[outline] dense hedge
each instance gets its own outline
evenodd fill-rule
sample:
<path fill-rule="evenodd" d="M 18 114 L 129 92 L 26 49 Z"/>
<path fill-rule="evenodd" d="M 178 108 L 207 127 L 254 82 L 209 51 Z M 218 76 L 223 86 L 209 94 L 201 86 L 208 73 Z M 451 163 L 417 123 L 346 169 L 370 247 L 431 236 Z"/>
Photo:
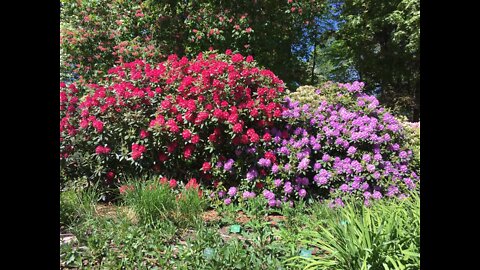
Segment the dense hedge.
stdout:
<path fill-rule="evenodd" d="M 363 83 L 341 84 L 327 83 L 319 87 L 305 86 L 285 97 L 283 82 L 270 71 L 257 68 L 251 56 L 245 57 L 227 50 L 225 54 L 216 54 L 212 51 L 190 60 L 172 55 L 165 61 L 153 67 L 141 59 L 112 68 L 101 85 L 91 84 L 86 86 L 91 94 L 79 97 L 76 85 L 61 83 L 60 99 L 61 103 L 61 170 L 65 181 L 71 181 L 83 176 L 104 186 L 116 186 L 123 181 L 145 175 L 154 175 L 182 183 L 194 178 L 206 189 L 213 190 L 209 195 L 212 200 L 229 204 L 234 201 L 243 201 L 259 195 L 265 198 L 272 208 L 302 198 L 330 198 L 332 206 L 343 205 L 342 197 L 353 196 L 364 200 L 365 204 L 383 197 L 405 197 L 406 191 L 415 189 L 419 180 L 417 157 L 409 147 L 414 145 L 401 123 L 372 96 L 362 93 Z"/>
<path fill-rule="evenodd" d="M 195 177 L 204 185 L 218 185 L 219 180 L 226 182 L 239 182 L 238 177 L 244 174 L 244 164 L 256 158 L 249 149 L 258 145 L 260 150 L 269 143 L 267 131 L 282 114 L 278 95 L 284 91 L 283 84 L 271 71 L 257 68 L 251 56 L 245 57 L 227 50 L 226 54 L 199 54 L 197 58 L 190 60 L 172 55 L 165 61 L 153 67 L 140 59 L 111 69 L 106 81 L 100 85 L 90 84 L 91 93 L 79 99 L 75 94 L 79 91 L 74 84 L 68 86 L 61 84 L 61 115 L 60 128 L 62 172 L 66 179 L 74 179 L 81 176 L 88 176 L 91 181 L 110 185 L 125 179 L 148 173 L 184 180 Z M 232 174 L 212 175 L 212 168 L 219 162 L 227 161 L 233 158 L 238 161 L 230 164 Z"/>

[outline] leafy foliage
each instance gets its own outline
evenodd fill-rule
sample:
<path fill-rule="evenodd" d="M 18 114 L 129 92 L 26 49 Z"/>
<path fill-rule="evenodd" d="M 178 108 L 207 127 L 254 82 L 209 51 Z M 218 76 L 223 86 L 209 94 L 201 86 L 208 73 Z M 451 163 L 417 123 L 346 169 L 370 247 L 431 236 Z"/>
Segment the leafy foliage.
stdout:
<path fill-rule="evenodd" d="M 142 181 L 136 180 L 131 183 L 121 186 L 120 191 L 122 194 L 122 198 L 126 205 L 132 208 L 136 214 L 136 216 L 141 223 L 145 225 L 155 225 L 160 222 L 167 220 L 171 221 L 180 228 L 188 226 L 194 223 L 199 217 L 199 215 L 205 207 L 205 203 L 198 188 L 189 186 L 179 189 L 175 189 L 176 185 L 165 181 L 161 182 L 157 180 Z"/>
<path fill-rule="evenodd" d="M 367 91 L 373 91 L 380 87 L 380 99 L 382 103 L 396 109 L 399 112 L 407 115 L 414 121 L 419 121 L 420 79 L 420 55 L 419 46 L 420 21 L 419 0 L 402 0 L 388 1 L 366 0 L 345 0 L 342 5 L 341 18 L 344 22 L 340 28 L 337 39 L 342 40 L 352 53 L 354 64 L 360 75 L 360 80 L 365 81 Z"/>
<path fill-rule="evenodd" d="M 401 122 L 403 126 L 405 131 L 406 141 L 405 145 L 410 149 L 412 149 L 413 153 L 413 157 L 411 162 L 415 169 L 420 175 L 420 122 L 414 123 L 405 120 Z"/>
<path fill-rule="evenodd" d="M 84 0 L 80 1 L 64 0 L 62 4 L 61 15 L 61 47 L 65 56 L 64 68 L 71 67 L 72 74 L 78 74 L 80 82 L 97 82 L 111 67 L 140 58 L 146 59 L 152 63 L 157 63 L 174 53 L 180 56 L 194 57 L 200 52 L 213 48 L 222 51 L 227 49 L 254 56 L 261 66 L 267 67 L 283 78 L 290 85 L 303 80 L 304 65 L 291 50 L 292 44 L 302 43 L 303 29 L 312 27 L 314 15 L 322 10 L 324 3 L 316 1 L 255 1 L 251 2 L 210 0 L 206 1 L 135 0 L 131 1 Z"/>
<path fill-rule="evenodd" d="M 420 207 L 419 196 L 414 194 L 412 200 L 377 202 L 370 207 L 364 207 L 348 202 L 345 207 L 334 210 L 330 210 L 328 215 L 323 223 L 310 226 L 299 232 L 298 236 L 303 244 L 310 247 L 319 248 L 319 255 L 309 258 L 297 256 L 287 260 L 292 264 L 300 264 L 306 269 L 365 269 L 420 269 Z M 310 228 L 320 228 L 315 230 Z"/>

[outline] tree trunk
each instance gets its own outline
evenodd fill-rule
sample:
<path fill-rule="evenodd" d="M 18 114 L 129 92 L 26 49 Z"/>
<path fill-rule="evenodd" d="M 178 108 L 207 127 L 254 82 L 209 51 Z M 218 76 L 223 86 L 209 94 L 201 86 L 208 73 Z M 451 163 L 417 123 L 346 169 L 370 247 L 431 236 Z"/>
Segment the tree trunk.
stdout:
<path fill-rule="evenodd" d="M 420 92 L 418 88 L 415 88 L 413 92 L 413 96 L 412 115 L 412 122 L 416 122 L 420 121 L 420 95 L 419 91 Z"/>
<path fill-rule="evenodd" d="M 314 42 L 313 55 L 313 60 L 311 72 L 311 85 L 314 85 L 315 76 L 314 73 L 316 61 L 316 51 L 317 43 L 316 38 Z"/>

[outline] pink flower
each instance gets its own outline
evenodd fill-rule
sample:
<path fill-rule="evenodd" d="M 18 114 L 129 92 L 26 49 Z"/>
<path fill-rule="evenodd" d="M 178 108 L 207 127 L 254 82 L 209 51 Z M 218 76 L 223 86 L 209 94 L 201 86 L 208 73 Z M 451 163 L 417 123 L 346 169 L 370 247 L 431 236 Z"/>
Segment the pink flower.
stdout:
<path fill-rule="evenodd" d="M 67 95 L 66 93 L 62 91 L 61 93 L 60 91 L 60 102 L 64 103 L 68 101 Z"/>
<path fill-rule="evenodd" d="M 159 182 L 162 184 L 166 184 L 168 180 L 166 177 L 163 177 L 159 179 Z"/>
<path fill-rule="evenodd" d="M 161 107 L 164 109 L 169 109 L 171 105 L 171 102 L 167 99 L 163 100 L 161 103 Z"/>
<path fill-rule="evenodd" d="M 191 132 L 187 129 L 185 129 L 182 133 L 182 135 L 183 139 L 187 140 L 188 139 L 191 137 Z"/>
<path fill-rule="evenodd" d="M 249 54 L 246 58 L 246 62 L 250 63 L 251 62 L 254 60 L 252 56 L 250 55 Z"/>
<path fill-rule="evenodd" d="M 255 133 L 253 134 L 248 138 L 250 138 L 250 142 L 255 143 L 259 141 L 259 135 Z"/>
<path fill-rule="evenodd" d="M 193 152 L 194 148 L 195 147 L 191 144 L 190 144 L 186 146 L 184 152 L 184 158 L 189 159 L 191 156 Z"/>
<path fill-rule="evenodd" d="M 273 163 L 277 162 L 276 161 L 276 157 L 274 153 L 269 151 L 270 152 L 266 152 L 264 155 L 265 158 L 270 160 Z"/>
<path fill-rule="evenodd" d="M 270 134 L 269 133 L 265 133 L 263 136 L 263 140 L 266 142 L 270 141 L 272 138 Z"/>
<path fill-rule="evenodd" d="M 211 168 L 211 164 L 208 162 L 204 162 L 202 166 L 202 170 L 205 172 L 209 171 Z"/>
<path fill-rule="evenodd" d="M 174 133 L 175 133 L 179 132 L 179 128 L 176 123 L 174 119 L 169 119 L 166 124 L 167 124 L 167 127 L 168 125 L 170 131 Z"/>
<path fill-rule="evenodd" d="M 147 131 L 143 130 L 141 130 L 140 133 L 140 138 L 143 139 L 149 136 L 149 133 Z"/>
<path fill-rule="evenodd" d="M 241 133 L 243 131 L 243 127 L 241 123 L 236 123 L 233 127 L 233 132 L 236 133 Z"/>
<path fill-rule="evenodd" d="M 252 31 L 252 28 L 248 27 L 247 29 L 246 27 L 246 32 L 249 33 Z"/>
<path fill-rule="evenodd" d="M 197 189 L 199 187 L 199 183 L 198 185 L 196 178 L 191 178 L 185 186 L 186 189 L 188 189 L 192 188 Z"/>
<path fill-rule="evenodd" d="M 79 126 L 80 124 L 80 128 L 84 128 L 88 127 L 88 120 L 84 119 L 81 120 Z"/>
<path fill-rule="evenodd" d="M 243 56 L 239 53 L 238 53 L 232 56 L 232 62 L 236 63 L 239 62 L 243 61 Z"/>
<path fill-rule="evenodd" d="M 103 122 L 102 122 L 98 120 L 94 120 L 92 124 L 94 128 L 95 128 L 98 133 L 101 133 L 103 130 L 103 124 L 104 126 Z"/>
<path fill-rule="evenodd" d="M 97 146 L 96 149 L 96 153 L 99 154 L 107 154 L 112 150 L 108 147 L 100 146 Z"/>
<path fill-rule="evenodd" d="M 144 15 L 141 10 L 137 10 L 135 16 L 138 17 L 144 17 Z"/>
<path fill-rule="evenodd" d="M 169 182 L 170 189 L 171 188 L 175 188 L 177 185 L 177 181 L 176 180 L 172 178 Z"/>
<path fill-rule="evenodd" d="M 141 157 L 144 152 L 146 151 L 146 147 L 142 145 L 137 144 L 133 143 L 135 144 L 132 144 L 132 151 L 131 155 L 133 160 L 135 160 Z"/>
<path fill-rule="evenodd" d="M 193 137 L 192 135 L 191 141 L 193 144 L 197 144 L 198 143 L 200 139 L 199 135 L 194 135 Z"/>
<path fill-rule="evenodd" d="M 197 118 L 195 120 L 195 124 L 197 124 L 197 125 L 201 123 L 206 120 L 209 116 L 209 113 L 204 111 L 200 112 L 199 111 Z"/>
<path fill-rule="evenodd" d="M 115 173 L 113 171 L 109 171 L 106 175 L 107 180 L 111 181 L 115 177 Z"/>

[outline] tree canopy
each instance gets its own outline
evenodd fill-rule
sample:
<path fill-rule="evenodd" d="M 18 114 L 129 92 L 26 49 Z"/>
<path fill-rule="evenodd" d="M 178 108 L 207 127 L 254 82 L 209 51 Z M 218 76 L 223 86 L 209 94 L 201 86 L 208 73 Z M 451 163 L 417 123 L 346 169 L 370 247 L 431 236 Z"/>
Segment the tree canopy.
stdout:
<path fill-rule="evenodd" d="M 61 79 L 75 79 L 86 82 L 105 75 L 111 67 L 139 58 L 149 59 L 153 62 L 164 60 L 170 54 L 193 57 L 202 51 L 213 49 L 223 52 L 228 49 L 253 56 L 260 65 L 274 71 L 292 91 L 301 84 L 318 84 L 325 80 L 340 81 L 363 80 L 366 84 L 366 91 L 377 95 L 384 104 L 414 120 L 418 120 L 420 95 L 419 72 L 420 61 L 419 44 L 419 0 L 326 0 L 322 1 L 304 0 L 260 0 L 238 1 L 212 0 L 199 1 L 145 0 L 63 0 L 61 11 Z"/>

